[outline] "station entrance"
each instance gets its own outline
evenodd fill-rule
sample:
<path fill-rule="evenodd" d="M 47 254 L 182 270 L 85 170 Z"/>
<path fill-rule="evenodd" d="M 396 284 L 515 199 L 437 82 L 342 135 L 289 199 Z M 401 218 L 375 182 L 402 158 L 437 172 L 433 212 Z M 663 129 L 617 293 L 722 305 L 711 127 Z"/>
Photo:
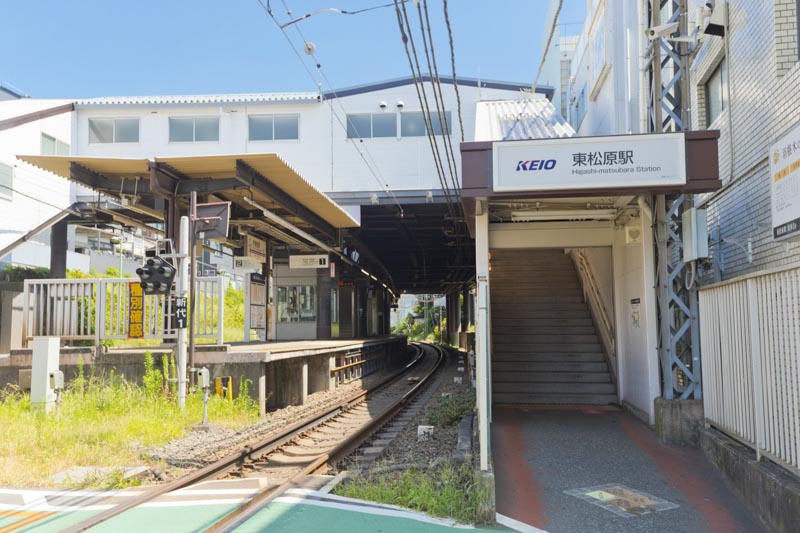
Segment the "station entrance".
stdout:
<path fill-rule="evenodd" d="M 602 319 L 595 319 L 572 254 L 563 249 L 495 249 L 490 252 L 492 336 L 492 400 L 494 404 L 589 404 L 601 405 L 617 403 L 615 380 L 610 359 L 615 354 L 606 352 L 598 331 L 602 326 Z"/>
<path fill-rule="evenodd" d="M 654 216 L 663 194 L 692 194 L 713 191 L 720 187 L 715 157 L 717 137 L 715 131 L 607 137 L 488 141 L 462 143 L 462 201 L 475 243 L 476 285 L 475 358 L 481 469 L 490 469 L 493 406 L 516 405 L 595 406 L 613 404 L 624 407 L 652 426 L 656 421 L 655 400 L 662 395 L 662 373 L 674 371 L 665 364 L 659 340 L 664 329 L 676 327 L 663 312 L 656 281 L 656 250 L 667 238 L 659 236 L 667 224 Z M 665 231 L 678 232 L 672 225 Z"/>

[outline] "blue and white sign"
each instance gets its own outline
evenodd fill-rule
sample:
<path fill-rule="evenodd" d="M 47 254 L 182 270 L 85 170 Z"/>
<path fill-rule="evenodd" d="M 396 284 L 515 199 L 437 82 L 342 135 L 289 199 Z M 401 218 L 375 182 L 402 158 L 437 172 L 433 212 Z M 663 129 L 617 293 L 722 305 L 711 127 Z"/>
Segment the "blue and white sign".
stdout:
<path fill-rule="evenodd" d="M 603 191 L 616 188 L 639 188 L 644 189 L 661 186 L 678 186 L 686 184 L 685 140 L 682 133 L 635 135 L 498 142 L 493 144 L 493 191 L 498 192 L 524 192 L 568 190 L 594 190 Z"/>

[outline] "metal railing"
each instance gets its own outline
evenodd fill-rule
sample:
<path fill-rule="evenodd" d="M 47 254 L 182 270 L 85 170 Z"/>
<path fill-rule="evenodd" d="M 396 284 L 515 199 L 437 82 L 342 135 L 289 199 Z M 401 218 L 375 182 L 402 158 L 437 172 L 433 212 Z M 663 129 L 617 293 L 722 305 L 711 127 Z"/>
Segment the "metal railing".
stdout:
<path fill-rule="evenodd" d="M 791 267 L 753 274 L 701 288 L 699 292 L 701 343 L 703 358 L 704 408 L 707 423 L 755 449 L 759 458 L 763 455 L 797 472 L 800 468 L 800 267 Z"/>
<path fill-rule="evenodd" d="M 110 278 L 106 279 L 33 279 L 24 281 L 23 298 L 23 340 L 27 342 L 35 336 L 57 336 L 70 341 L 92 341 L 96 346 L 105 340 L 134 338 L 129 330 L 131 314 L 130 284 L 139 284 L 138 280 L 127 278 Z M 215 339 L 220 345 L 223 341 L 224 301 L 224 285 L 222 277 L 197 277 L 196 282 L 195 338 Z M 177 331 L 174 326 L 174 293 L 168 297 L 161 295 L 145 295 L 143 299 L 142 320 L 142 336 L 137 338 L 171 340 L 177 338 Z"/>
<path fill-rule="evenodd" d="M 613 370 L 612 375 L 616 375 L 616 368 L 617 364 L 616 357 L 616 343 L 614 325 L 605 306 L 590 264 L 588 259 L 583 251 L 579 249 L 572 249 L 570 252 L 581 282 L 584 298 L 589 305 L 596 324 L 599 330 L 599 335 L 605 351 Z"/>

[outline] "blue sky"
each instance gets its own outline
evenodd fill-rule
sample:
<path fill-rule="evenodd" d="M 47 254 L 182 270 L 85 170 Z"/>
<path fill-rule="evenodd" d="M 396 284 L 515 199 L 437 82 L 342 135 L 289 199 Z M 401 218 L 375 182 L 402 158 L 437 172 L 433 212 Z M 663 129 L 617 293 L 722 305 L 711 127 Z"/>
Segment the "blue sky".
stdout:
<path fill-rule="evenodd" d="M 28 0 L 3 3 L 5 52 L 0 57 L 0 83 L 9 83 L 34 97 L 87 97 L 112 95 L 310 91 L 317 89 L 279 29 L 256 0 Z M 457 75 L 532 83 L 539 61 L 547 0 L 448 0 L 454 36 Z M 285 30 L 296 46 L 303 48 L 297 28 L 316 46 L 316 55 L 330 83 L 336 88 L 411 75 L 393 7 L 354 15 L 320 13 Z M 439 73 L 450 73 L 450 58 L 441 0 L 428 0 Z M 392 0 L 284 0 L 295 17 L 323 8 L 357 9 L 385 4 Z M 586 0 L 565 0 L 560 23 L 582 23 Z M 290 20 L 281 0 L 271 0 L 271 8 L 281 23 Z M 407 4 L 414 29 L 418 27 L 416 5 Z"/>

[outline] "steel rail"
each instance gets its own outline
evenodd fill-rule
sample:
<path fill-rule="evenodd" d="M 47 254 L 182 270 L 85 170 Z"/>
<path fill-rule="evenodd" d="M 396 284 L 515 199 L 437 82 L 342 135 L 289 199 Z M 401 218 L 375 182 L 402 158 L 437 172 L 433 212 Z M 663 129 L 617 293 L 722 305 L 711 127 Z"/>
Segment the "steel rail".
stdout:
<path fill-rule="evenodd" d="M 364 401 L 365 396 L 400 379 L 405 372 L 420 362 L 424 354 L 424 349 L 417 344 L 411 344 L 417 351 L 413 359 L 399 371 L 383 380 L 371 388 L 362 391 L 344 400 L 335 406 L 323 412 L 308 417 L 279 432 L 254 443 L 247 445 L 241 450 L 170 482 L 158 486 L 136 497 L 130 499 L 62 531 L 62 533 L 80 533 L 107 521 L 129 510 L 149 502 L 165 494 L 179 490 L 213 477 L 219 477 L 247 459 L 257 458 L 278 448 L 300 435 Z"/>
<path fill-rule="evenodd" d="M 316 457 L 308 466 L 288 480 L 277 487 L 265 488 L 256 495 L 207 529 L 204 533 L 227 533 L 242 525 L 266 505 L 288 490 L 296 486 L 306 477 L 322 469 L 327 463 L 350 453 L 403 409 L 409 401 L 422 391 L 425 385 L 441 366 L 445 358 L 444 350 L 438 346 L 425 344 L 437 350 L 438 358 L 432 370 L 411 389 L 393 403 L 379 416 L 340 443 L 331 450 Z"/>

